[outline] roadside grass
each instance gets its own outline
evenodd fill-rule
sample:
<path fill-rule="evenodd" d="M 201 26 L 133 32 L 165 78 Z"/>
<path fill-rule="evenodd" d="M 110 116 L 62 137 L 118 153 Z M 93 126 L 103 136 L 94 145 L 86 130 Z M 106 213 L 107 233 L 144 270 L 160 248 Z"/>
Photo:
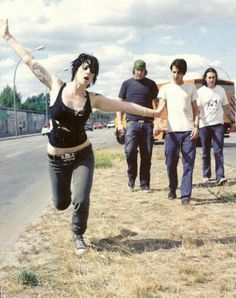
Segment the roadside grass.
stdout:
<path fill-rule="evenodd" d="M 18 251 L 15 263 L 1 268 L 5 273 L 0 283 L 0 288 L 4 297 L 24 298 L 39 297 L 53 298 L 58 297 L 93 297 L 97 298 L 124 297 L 151 298 L 164 297 L 197 297 L 201 298 L 218 297 L 236 297 L 235 269 L 236 241 L 235 199 L 236 181 L 234 168 L 226 167 L 228 183 L 221 187 L 217 187 L 214 181 L 207 187 L 201 184 L 201 159 L 198 155 L 194 176 L 194 184 L 191 205 L 182 207 L 179 199 L 172 201 L 167 200 L 167 178 L 162 144 L 154 147 L 152 167 L 152 193 L 144 193 L 139 190 L 138 180 L 134 193 L 127 190 L 126 164 L 122 146 L 95 152 L 95 158 L 97 165 L 91 197 L 91 206 L 88 227 L 85 238 L 91 249 L 79 259 L 75 256 L 71 239 L 70 228 L 71 208 L 62 212 L 57 211 L 50 205 L 39 221 L 28 227 L 18 243 Z M 37 274 L 38 286 L 23 285 L 17 282 L 16 273 L 22 268 Z M 180 176 L 182 166 L 180 161 L 179 172 Z"/>

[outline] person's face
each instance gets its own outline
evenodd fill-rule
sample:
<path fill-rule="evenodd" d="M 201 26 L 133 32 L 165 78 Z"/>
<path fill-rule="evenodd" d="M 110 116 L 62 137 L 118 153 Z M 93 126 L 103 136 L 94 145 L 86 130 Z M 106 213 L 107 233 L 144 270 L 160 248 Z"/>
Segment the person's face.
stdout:
<path fill-rule="evenodd" d="M 76 76 L 77 81 L 81 84 L 87 86 L 92 82 L 95 75 L 95 73 L 92 73 L 90 69 L 90 65 L 89 62 L 86 61 L 78 68 Z"/>
<path fill-rule="evenodd" d="M 143 68 L 138 68 L 134 70 L 134 76 L 136 80 L 142 80 L 145 76 L 145 69 Z"/>
<path fill-rule="evenodd" d="M 214 88 L 216 84 L 216 74 L 213 72 L 208 72 L 206 76 L 206 80 L 205 78 L 207 85 L 207 87 L 212 88 Z"/>
<path fill-rule="evenodd" d="M 178 84 L 182 84 L 183 82 L 183 75 L 184 77 L 183 72 L 182 74 L 176 66 L 173 66 L 171 71 L 172 73 L 172 77 L 175 83 Z"/>

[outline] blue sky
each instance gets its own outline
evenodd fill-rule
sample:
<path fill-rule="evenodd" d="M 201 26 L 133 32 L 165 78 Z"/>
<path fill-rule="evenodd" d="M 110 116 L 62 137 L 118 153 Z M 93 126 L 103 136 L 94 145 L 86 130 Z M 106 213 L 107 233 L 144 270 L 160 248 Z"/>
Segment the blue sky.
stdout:
<path fill-rule="evenodd" d="M 36 0 L 32 1 L 20 0 L 5 0 L 0 2 L 0 18 L 9 18 L 10 30 L 14 37 L 31 50 L 43 44 L 46 48 L 33 54 L 49 71 L 56 72 L 62 79 L 70 80 L 70 71 L 64 72 L 64 68 L 70 68 L 70 62 L 76 58 L 81 52 L 92 53 L 97 57 L 100 63 L 100 73 L 96 84 L 91 89 L 113 98 L 117 97 L 122 81 L 132 76 L 132 64 L 135 59 L 143 59 L 147 62 L 148 77 L 157 82 L 169 81 L 170 77 L 169 66 L 174 58 L 185 58 L 188 64 L 188 70 L 186 78 L 200 78 L 208 65 L 215 66 L 218 71 L 219 77 L 236 81 L 236 63 L 235 59 L 236 39 L 236 1 L 232 0 L 168 0 L 121 0 L 117 1 L 105 0 L 88 0 L 84 1 L 72 0 Z M 7 84 L 12 86 L 14 69 L 18 59 L 12 50 L 2 38 L 0 44 L 0 92 Z M 25 66 L 21 65 L 17 71 L 16 84 L 18 92 L 22 94 L 24 100 L 28 96 L 45 92 L 45 87 L 35 79 Z"/>

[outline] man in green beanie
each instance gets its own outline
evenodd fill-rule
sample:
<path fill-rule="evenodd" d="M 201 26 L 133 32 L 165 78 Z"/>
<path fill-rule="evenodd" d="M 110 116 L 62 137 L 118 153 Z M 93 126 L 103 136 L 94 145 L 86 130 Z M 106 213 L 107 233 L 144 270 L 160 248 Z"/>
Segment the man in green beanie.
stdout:
<path fill-rule="evenodd" d="M 153 143 L 153 118 L 146 116 L 148 115 L 137 116 L 132 114 L 126 113 L 126 130 L 124 130 L 122 121 L 123 113 L 117 111 L 118 128 L 118 132 L 123 133 L 125 131 L 125 151 L 128 168 L 127 172 L 128 176 L 128 186 L 133 192 L 135 187 L 135 181 L 138 174 L 138 148 L 140 153 L 140 169 L 139 171 L 140 185 L 141 191 L 150 192 L 150 174 Z M 123 82 L 120 89 L 119 98 L 124 101 L 135 103 L 147 108 L 153 108 L 153 101 L 156 101 L 158 92 L 157 86 L 155 82 L 146 77 L 147 71 L 145 62 L 141 59 L 134 61 L 133 68 L 133 77 Z"/>

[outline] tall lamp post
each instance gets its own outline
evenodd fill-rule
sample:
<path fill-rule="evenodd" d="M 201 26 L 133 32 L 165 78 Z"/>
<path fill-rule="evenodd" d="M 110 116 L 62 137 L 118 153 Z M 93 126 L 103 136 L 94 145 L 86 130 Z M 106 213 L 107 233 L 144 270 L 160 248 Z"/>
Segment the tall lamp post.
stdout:
<path fill-rule="evenodd" d="M 48 117 L 49 119 L 48 114 L 48 105 L 47 96 L 48 90 L 46 86 L 45 95 L 45 106 L 46 120 L 47 125 L 48 123 Z M 68 68 L 64 68 L 63 70 L 60 70 L 55 73 L 56 75 L 61 72 L 63 71 L 65 72 L 69 70 Z"/>
<path fill-rule="evenodd" d="M 16 78 L 16 74 L 18 67 L 22 60 L 20 58 L 16 65 L 14 72 L 13 81 L 13 92 L 14 108 L 14 114 L 15 118 L 14 116 L 15 124 L 14 122 L 15 126 L 15 136 L 19 135 L 18 134 L 18 129 L 17 125 L 18 126 L 17 116 L 16 99 L 16 82 L 15 84 Z M 30 51 L 32 52 L 41 50 L 45 48 L 45 46 L 41 45 L 43 46 L 40 46 Z"/>

